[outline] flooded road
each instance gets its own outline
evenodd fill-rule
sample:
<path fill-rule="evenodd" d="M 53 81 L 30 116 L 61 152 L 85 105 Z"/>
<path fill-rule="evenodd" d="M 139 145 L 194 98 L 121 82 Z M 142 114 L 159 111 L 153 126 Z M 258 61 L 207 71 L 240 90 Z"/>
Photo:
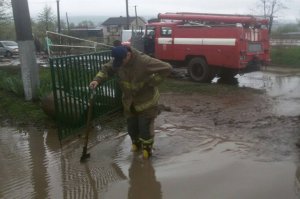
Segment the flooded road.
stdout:
<path fill-rule="evenodd" d="M 84 164 L 79 161 L 82 151 L 82 140 L 76 140 L 61 147 L 55 130 L 43 130 L 32 127 L 18 128 L 4 125 L 0 129 L 0 198 L 65 198 L 150 199 L 170 198 L 175 199 L 189 198 L 193 199 L 208 198 L 279 199 L 285 198 L 292 199 L 299 198 L 300 176 L 299 149 L 294 145 L 300 137 L 300 85 L 300 75 L 296 74 L 263 72 L 257 72 L 238 77 L 238 86 L 243 87 L 261 89 L 263 93 L 240 89 L 236 92 L 221 96 L 213 96 L 197 94 L 186 95 L 182 94 L 166 93 L 161 96 L 161 103 L 171 107 L 171 112 L 162 112 L 156 120 L 154 154 L 152 160 L 143 160 L 140 153 L 134 154 L 130 152 L 130 140 L 128 136 L 121 136 L 112 129 L 102 128 L 93 128 L 90 146 L 91 159 Z"/>

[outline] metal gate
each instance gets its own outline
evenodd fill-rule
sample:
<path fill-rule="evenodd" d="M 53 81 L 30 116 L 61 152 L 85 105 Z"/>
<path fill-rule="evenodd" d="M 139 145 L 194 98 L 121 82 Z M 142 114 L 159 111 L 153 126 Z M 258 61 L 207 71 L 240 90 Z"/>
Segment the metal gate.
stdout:
<path fill-rule="evenodd" d="M 59 138 L 61 140 L 76 133 L 75 130 L 81 127 L 86 123 L 89 97 L 90 97 L 90 93 L 89 84 L 99 70 L 101 70 L 104 63 L 108 62 L 111 58 L 111 51 L 105 51 L 104 52 L 56 58 L 50 58 L 50 63 L 54 98 L 57 124 L 58 124 Z M 101 84 L 96 90 L 94 109 L 93 114 L 93 118 L 98 117 L 121 109 L 122 105 L 121 100 L 121 93 L 117 83 L 117 78 L 112 78 Z"/>

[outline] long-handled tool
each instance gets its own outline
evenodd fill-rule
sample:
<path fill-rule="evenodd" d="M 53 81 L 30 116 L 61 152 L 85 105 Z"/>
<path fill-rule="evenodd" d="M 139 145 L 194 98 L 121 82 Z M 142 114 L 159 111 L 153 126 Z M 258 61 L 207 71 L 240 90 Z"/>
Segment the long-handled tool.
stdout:
<path fill-rule="evenodd" d="M 88 107 L 87 120 L 85 136 L 85 141 L 81 158 L 80 157 L 80 162 L 84 162 L 87 158 L 90 158 L 90 154 L 88 153 L 87 152 L 87 147 L 88 143 L 89 135 L 91 128 L 91 124 L 93 109 L 94 101 L 95 91 L 96 93 L 95 89 L 92 89 L 90 92 L 90 97 L 88 103 Z"/>

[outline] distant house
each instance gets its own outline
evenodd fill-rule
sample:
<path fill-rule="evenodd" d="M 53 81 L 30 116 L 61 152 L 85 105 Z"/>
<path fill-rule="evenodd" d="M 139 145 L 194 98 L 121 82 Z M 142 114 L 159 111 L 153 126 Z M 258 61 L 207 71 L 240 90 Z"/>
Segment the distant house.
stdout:
<path fill-rule="evenodd" d="M 121 40 L 122 38 L 122 30 L 125 30 L 127 26 L 127 17 L 123 17 L 122 16 L 118 17 L 113 17 L 109 18 L 105 21 L 102 23 L 103 29 L 103 35 L 106 42 L 107 43 L 111 43 L 115 40 Z M 129 17 L 129 29 L 132 30 L 132 29 L 136 30 L 145 29 L 145 24 L 146 24 L 145 20 L 140 17 Z"/>

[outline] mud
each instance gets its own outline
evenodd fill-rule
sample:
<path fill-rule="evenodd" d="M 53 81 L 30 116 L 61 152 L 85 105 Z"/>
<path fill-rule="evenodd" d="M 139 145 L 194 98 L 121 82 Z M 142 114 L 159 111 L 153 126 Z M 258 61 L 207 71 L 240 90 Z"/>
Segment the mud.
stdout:
<path fill-rule="evenodd" d="M 61 147 L 57 139 L 55 130 L 41 130 L 34 128 L 27 128 L 19 129 L 15 127 L 5 126 L 0 127 L 0 161 L 1 165 L 0 174 L 0 198 L 85 198 L 132 199 L 149 198 L 153 199 L 168 198 L 221 198 L 266 199 L 299 198 L 300 176 L 299 150 L 295 144 L 300 138 L 300 73 L 280 72 L 268 70 L 237 77 L 236 86 L 256 89 L 252 90 L 237 89 L 236 92 L 213 96 L 193 93 L 189 95 L 166 93 L 161 96 L 161 103 L 170 107 L 171 111 L 161 113 L 156 121 L 154 155 L 151 160 L 143 160 L 140 153 L 134 154 L 130 153 L 130 140 L 128 136 L 123 136 L 123 132 L 117 132 L 113 129 L 96 126 L 91 133 L 91 142 L 89 146 L 91 157 L 85 164 L 79 161 L 82 151 L 82 139 L 75 140 Z M 215 84 L 219 87 L 224 86 L 215 79 Z"/>

